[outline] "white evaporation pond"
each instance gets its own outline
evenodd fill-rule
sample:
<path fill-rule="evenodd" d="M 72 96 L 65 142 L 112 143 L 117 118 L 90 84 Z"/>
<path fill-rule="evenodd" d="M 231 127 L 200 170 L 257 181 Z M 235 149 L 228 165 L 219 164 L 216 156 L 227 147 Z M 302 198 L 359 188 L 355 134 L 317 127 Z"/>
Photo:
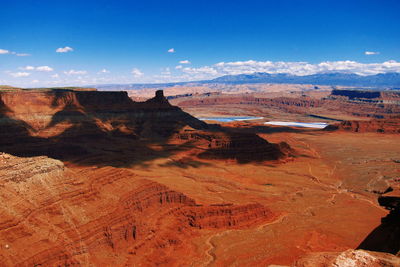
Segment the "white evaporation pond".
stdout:
<path fill-rule="evenodd" d="M 256 120 L 263 119 L 263 117 L 253 117 L 249 116 L 251 117 L 202 117 L 197 119 L 202 120 L 215 121 L 224 122 L 241 121 L 252 120 Z"/>
<path fill-rule="evenodd" d="M 314 123 L 296 122 L 291 122 L 273 121 L 265 122 L 265 124 L 271 125 L 284 126 L 299 127 L 314 128 L 318 128 L 322 129 L 326 127 L 329 124 L 327 123 L 320 122 Z"/>

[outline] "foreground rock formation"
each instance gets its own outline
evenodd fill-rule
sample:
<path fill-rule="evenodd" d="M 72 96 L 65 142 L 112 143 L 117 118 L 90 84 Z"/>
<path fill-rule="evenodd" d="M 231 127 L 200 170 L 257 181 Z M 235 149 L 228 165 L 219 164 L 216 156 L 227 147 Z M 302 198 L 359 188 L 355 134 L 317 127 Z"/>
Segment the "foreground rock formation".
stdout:
<path fill-rule="evenodd" d="M 163 257 L 152 257 L 160 252 L 156 248 L 163 248 L 164 253 L 170 249 L 185 251 L 186 244 L 204 229 L 215 231 L 219 229 L 239 229 L 273 220 L 275 216 L 269 209 L 259 204 L 235 205 L 229 204 L 199 205 L 191 198 L 158 183 L 136 177 L 127 171 L 108 167 L 96 169 L 89 169 L 76 173 L 67 168 L 59 161 L 45 157 L 21 158 L 3 153 L 0 157 L 1 201 L 5 204 L 1 208 L 0 241 L 2 245 L 0 257 L 0 265 L 5 266 L 66 266 L 78 264 L 120 265 L 122 260 L 130 264 L 145 262 L 154 264 L 165 263 Z"/>
<path fill-rule="evenodd" d="M 327 267 L 325 266 L 334 267 L 356 267 L 360 266 L 377 267 L 393 267 L 400 266 L 400 258 L 386 253 L 380 253 L 362 250 L 348 250 L 341 253 L 316 253 L 308 255 L 301 259 L 296 262 L 293 266 L 300 267 Z"/>

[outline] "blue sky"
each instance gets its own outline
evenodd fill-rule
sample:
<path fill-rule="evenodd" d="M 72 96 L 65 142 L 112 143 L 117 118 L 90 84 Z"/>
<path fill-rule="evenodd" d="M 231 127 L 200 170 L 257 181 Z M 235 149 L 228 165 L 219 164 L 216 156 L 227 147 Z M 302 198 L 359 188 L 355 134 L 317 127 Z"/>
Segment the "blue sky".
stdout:
<path fill-rule="evenodd" d="M 385 72 L 400 71 L 400 0 L 365 0 L 361 1 L 321 0 L 298 1 L 294 0 L 199 1 L 164 1 L 72 0 L 68 1 L 48 0 L 1 0 L 0 5 L 0 83 L 30 87 L 114 83 L 162 82 L 207 79 L 227 74 L 250 73 L 256 71 L 275 73 L 285 72 L 300 75 L 331 71 L 352 72 L 365 75 Z"/>

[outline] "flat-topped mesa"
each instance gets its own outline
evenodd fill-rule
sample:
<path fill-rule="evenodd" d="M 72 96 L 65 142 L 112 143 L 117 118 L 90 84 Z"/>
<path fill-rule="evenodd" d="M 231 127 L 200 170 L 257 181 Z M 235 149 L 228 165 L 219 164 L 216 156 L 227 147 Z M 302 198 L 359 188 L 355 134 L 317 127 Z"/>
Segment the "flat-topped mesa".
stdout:
<path fill-rule="evenodd" d="M 348 99 L 353 100 L 368 102 L 373 102 L 391 104 L 400 104 L 400 91 L 385 91 L 363 90 L 355 90 L 333 89 L 329 98 L 333 99 L 343 97 Z"/>
<path fill-rule="evenodd" d="M 0 117 L 8 119 L 0 120 L 0 125 L 5 126 L 11 123 L 15 125 L 24 126 L 32 135 L 46 137 L 57 135 L 70 128 L 76 126 L 92 125 L 91 129 L 99 128 L 104 132 L 111 132 L 122 126 L 129 131 L 137 135 L 144 129 L 144 125 L 152 127 L 153 124 L 167 132 L 174 131 L 176 127 L 182 127 L 187 124 L 194 128 L 206 128 L 206 124 L 194 118 L 180 109 L 169 104 L 162 91 L 157 91 L 156 96 L 145 102 L 134 102 L 128 97 L 127 92 L 84 91 L 62 90 L 24 90 L 15 92 L 0 92 Z"/>

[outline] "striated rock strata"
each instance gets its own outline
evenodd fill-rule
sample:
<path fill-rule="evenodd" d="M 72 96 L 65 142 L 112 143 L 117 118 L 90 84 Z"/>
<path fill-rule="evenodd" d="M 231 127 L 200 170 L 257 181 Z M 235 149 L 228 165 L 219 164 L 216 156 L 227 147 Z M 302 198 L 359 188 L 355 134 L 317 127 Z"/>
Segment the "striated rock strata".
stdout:
<path fill-rule="evenodd" d="M 327 97 L 322 97 L 318 98 L 303 96 L 305 97 L 285 97 L 287 96 L 270 97 L 254 94 L 222 95 L 213 95 L 202 97 L 187 97 L 175 102 L 181 107 L 196 107 L 230 105 L 248 106 L 273 109 L 289 113 L 298 114 L 310 114 L 323 112 L 325 114 L 334 114 L 339 112 L 343 114 L 360 117 L 379 119 L 396 119 L 400 118 L 400 94 L 395 92 L 387 92 L 364 94 L 361 92 L 349 90 L 334 90 L 332 94 Z"/>
<path fill-rule="evenodd" d="M 150 265 L 187 263 L 188 258 L 175 256 L 188 251 L 185 246 L 190 246 L 190 240 L 200 235 L 200 231 L 219 231 L 225 229 L 238 229 L 273 220 L 276 216 L 267 208 L 259 204 L 236 205 L 228 204 L 200 205 L 192 198 L 158 183 L 137 177 L 125 169 L 117 169 L 110 167 L 75 170 L 71 170 L 58 161 L 46 157 L 28 158 L 21 158 L 3 153 L 0 158 L 0 200 L 2 204 L 0 211 L 2 215 L 0 221 L 0 266 L 48 266 L 93 265 L 111 266 L 134 265 L 142 262 Z"/>

